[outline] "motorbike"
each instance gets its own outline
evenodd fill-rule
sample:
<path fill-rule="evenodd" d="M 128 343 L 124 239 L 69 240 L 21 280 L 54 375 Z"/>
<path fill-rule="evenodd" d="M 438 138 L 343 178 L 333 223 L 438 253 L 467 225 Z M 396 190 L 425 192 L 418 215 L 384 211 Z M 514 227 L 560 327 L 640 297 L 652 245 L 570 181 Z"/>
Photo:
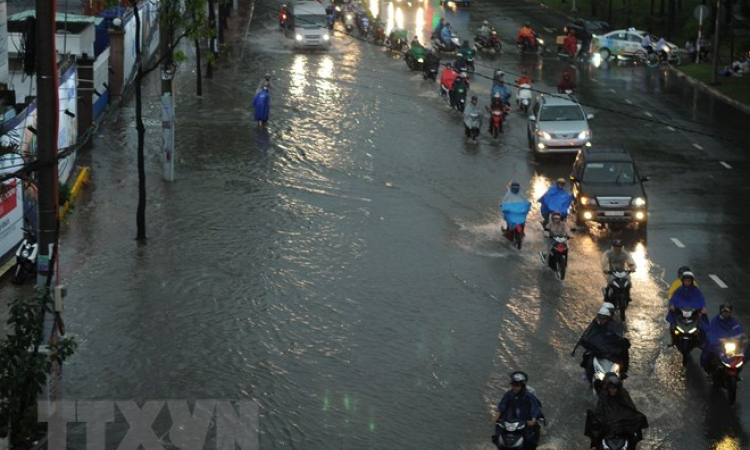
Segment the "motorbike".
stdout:
<path fill-rule="evenodd" d="M 347 11 L 343 16 L 343 21 L 345 30 L 349 32 L 351 32 L 353 29 L 355 25 L 355 20 L 354 15 L 351 11 Z"/>
<path fill-rule="evenodd" d="M 391 32 L 386 39 L 385 43 L 386 47 L 391 50 L 401 52 L 405 46 L 408 47 L 407 40 L 408 38 L 406 29 L 398 29 L 394 28 Z"/>
<path fill-rule="evenodd" d="M 22 228 L 24 232 L 24 238 L 22 242 L 15 253 L 16 259 L 16 263 L 13 268 L 12 283 L 19 285 L 23 284 L 29 276 L 32 276 L 36 273 L 37 265 L 38 245 L 35 234 L 30 229 Z"/>
<path fill-rule="evenodd" d="M 439 51 L 445 53 L 450 53 L 456 51 L 460 47 L 461 43 L 458 34 L 451 30 L 451 36 L 449 44 L 444 43 L 440 36 L 434 37 L 432 41 L 434 47 Z"/>
<path fill-rule="evenodd" d="M 525 84 L 519 85 L 516 100 L 524 114 L 528 114 L 529 108 L 533 94 L 532 95 L 531 85 L 523 83 Z"/>
<path fill-rule="evenodd" d="M 593 366 L 594 370 L 590 380 L 594 397 L 597 398 L 603 387 L 606 374 L 610 372 L 615 373 L 620 379 L 621 377 L 619 364 L 615 363 L 608 359 L 601 357 L 593 356 Z"/>
<path fill-rule="evenodd" d="M 502 421 L 502 423 L 495 423 L 495 436 L 493 436 L 493 443 L 496 440 L 495 444 L 499 450 L 512 449 L 524 449 L 524 442 L 526 423 L 522 421 L 518 422 Z"/>
<path fill-rule="evenodd" d="M 419 46 L 410 48 L 405 57 L 405 61 L 410 70 L 415 71 L 422 71 L 425 60 L 425 49 Z"/>
<path fill-rule="evenodd" d="M 481 121 L 481 114 L 477 113 L 470 113 L 469 116 L 473 125 L 469 127 L 465 124 L 468 128 L 467 133 L 467 137 L 476 143 L 476 140 L 478 136 L 480 131 Z"/>
<path fill-rule="evenodd" d="M 504 102 L 503 102 L 498 94 L 497 96 L 491 99 L 490 112 L 491 116 L 490 119 L 490 134 L 495 138 L 499 137 L 499 134 L 504 132 L 504 121 L 509 111 L 508 105 Z"/>
<path fill-rule="evenodd" d="M 626 319 L 626 310 L 631 300 L 630 294 L 631 284 L 629 274 L 633 272 L 630 270 L 624 270 L 620 271 L 607 271 L 608 274 L 613 275 L 613 278 L 605 289 L 605 297 L 607 302 L 612 303 L 619 312 L 620 319 L 623 323 Z"/>
<path fill-rule="evenodd" d="M 528 39 L 524 39 L 516 43 L 519 54 L 532 53 L 536 53 L 540 55 L 544 55 L 546 48 L 544 42 L 542 38 L 535 34 L 535 45 L 532 45 Z"/>
<path fill-rule="evenodd" d="M 465 70 L 469 72 L 475 72 L 475 64 L 474 66 L 475 52 L 470 48 L 460 48 L 458 54 L 463 58 L 459 58 L 465 62 L 466 66 Z"/>
<path fill-rule="evenodd" d="M 635 448 L 629 445 L 629 441 L 627 436 L 620 434 L 614 435 L 602 438 L 601 442 L 598 445 L 597 450 L 632 450 Z"/>
<path fill-rule="evenodd" d="M 286 28 L 287 18 L 288 18 L 287 13 L 282 13 L 279 22 L 279 26 L 282 31 Z"/>
<path fill-rule="evenodd" d="M 381 23 L 377 23 L 375 27 L 375 31 L 373 35 L 373 43 L 378 44 L 385 44 L 385 40 L 386 38 L 385 34 L 385 30 L 382 24 Z"/>
<path fill-rule="evenodd" d="M 699 322 L 701 315 L 701 311 L 690 307 L 683 307 L 675 310 L 673 314 L 677 323 L 673 327 L 674 341 L 675 345 L 682 354 L 682 363 L 685 367 L 690 360 L 690 355 L 691 351 L 699 346 Z"/>
<path fill-rule="evenodd" d="M 549 250 L 547 257 L 547 263 L 550 268 L 551 269 L 556 272 L 557 276 L 560 280 L 564 280 L 566 272 L 568 252 L 568 236 L 554 236 L 551 238 L 553 242 Z"/>
<path fill-rule="evenodd" d="M 362 11 L 358 17 L 357 23 L 361 36 L 367 36 L 369 31 L 370 20 L 366 13 Z"/>
<path fill-rule="evenodd" d="M 500 53 L 502 49 L 502 45 L 500 41 L 496 30 L 492 28 L 491 34 L 489 37 L 481 35 L 477 35 L 474 40 L 475 44 L 475 48 L 477 52 L 484 50 L 491 50 L 496 53 Z"/>
<path fill-rule="evenodd" d="M 729 338 L 721 339 L 720 342 L 722 351 L 718 356 L 719 363 L 714 366 L 712 372 L 713 384 L 726 390 L 728 396 L 729 404 L 732 405 L 736 402 L 737 384 L 740 379 L 739 375 L 742 369 L 744 361 L 744 354 L 747 343 L 741 336 L 737 336 Z"/>
<path fill-rule="evenodd" d="M 514 246 L 520 250 L 525 236 L 525 226 L 526 218 L 531 207 L 531 203 L 527 201 L 525 202 L 518 202 L 505 204 L 501 205 L 501 210 L 508 226 L 504 236 L 512 241 Z"/>
<path fill-rule="evenodd" d="M 440 59 L 430 51 L 430 55 L 425 55 L 425 60 L 422 66 L 423 74 L 423 79 L 430 79 L 436 82 L 437 75 L 440 65 Z"/>
<path fill-rule="evenodd" d="M 455 109 L 462 113 L 465 109 L 468 87 L 460 86 L 458 88 L 454 87 L 448 94 L 448 101 L 450 106 Z"/>

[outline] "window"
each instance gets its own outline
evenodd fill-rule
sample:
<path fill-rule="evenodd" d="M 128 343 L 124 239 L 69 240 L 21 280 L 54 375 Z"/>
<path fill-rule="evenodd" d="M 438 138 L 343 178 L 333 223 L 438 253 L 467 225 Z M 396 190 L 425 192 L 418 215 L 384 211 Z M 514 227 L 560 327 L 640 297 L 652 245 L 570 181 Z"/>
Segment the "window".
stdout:
<path fill-rule="evenodd" d="M 635 170 L 632 162 L 600 162 L 598 163 L 588 163 L 585 168 L 582 181 L 589 183 L 622 183 L 620 184 L 634 183 L 635 179 Z"/>
<path fill-rule="evenodd" d="M 539 119 L 541 121 L 580 121 L 585 120 L 582 110 L 577 105 L 556 105 L 554 106 L 547 106 L 541 111 Z"/>

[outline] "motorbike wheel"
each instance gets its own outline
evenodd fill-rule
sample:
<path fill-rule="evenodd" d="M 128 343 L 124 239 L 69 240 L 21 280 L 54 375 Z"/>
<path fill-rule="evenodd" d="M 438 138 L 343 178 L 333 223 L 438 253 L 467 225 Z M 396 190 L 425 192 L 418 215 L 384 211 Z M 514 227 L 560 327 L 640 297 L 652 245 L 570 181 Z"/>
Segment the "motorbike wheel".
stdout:
<path fill-rule="evenodd" d="M 519 251 L 522 247 L 522 242 L 523 238 L 521 234 L 517 230 L 513 230 L 513 240 L 514 244 Z"/>
<path fill-rule="evenodd" d="M 557 275 L 560 280 L 564 280 L 566 272 L 567 261 L 567 257 L 565 255 L 561 255 L 557 258 L 556 265 L 556 269 Z"/>
<path fill-rule="evenodd" d="M 16 263 L 11 281 L 14 284 L 18 285 L 22 285 L 26 280 L 27 274 L 23 264 Z"/>
<path fill-rule="evenodd" d="M 624 323 L 626 319 L 626 313 L 627 303 L 623 304 L 625 305 L 618 305 L 618 307 L 620 314 L 620 321 Z"/>
<path fill-rule="evenodd" d="M 528 113 L 528 105 L 524 103 L 522 103 L 521 106 L 521 108 L 524 114 L 527 115 Z"/>
<path fill-rule="evenodd" d="M 494 46 L 494 50 L 496 53 L 500 53 L 502 50 L 502 45 L 499 43 Z"/>
<path fill-rule="evenodd" d="M 681 348 L 682 358 L 682 362 L 683 368 L 687 366 L 691 359 L 690 350 L 692 349 L 689 347 L 684 347 L 686 348 Z"/>
<path fill-rule="evenodd" d="M 730 405 L 734 405 L 736 401 L 737 387 L 737 378 L 734 376 L 728 376 L 726 380 L 726 387 L 728 396 L 728 400 Z"/>
<path fill-rule="evenodd" d="M 651 68 L 658 67 L 660 63 L 660 59 L 658 55 L 655 53 L 651 53 L 646 56 L 646 60 L 645 61 L 647 66 Z"/>
<path fill-rule="evenodd" d="M 499 132 L 499 127 L 493 126 L 492 129 L 492 134 L 493 138 L 497 139 L 498 138 L 500 133 Z"/>
<path fill-rule="evenodd" d="M 407 66 L 408 66 L 410 70 L 415 71 L 413 70 L 417 70 L 417 62 L 411 54 L 407 54 L 406 58 L 405 58 Z"/>

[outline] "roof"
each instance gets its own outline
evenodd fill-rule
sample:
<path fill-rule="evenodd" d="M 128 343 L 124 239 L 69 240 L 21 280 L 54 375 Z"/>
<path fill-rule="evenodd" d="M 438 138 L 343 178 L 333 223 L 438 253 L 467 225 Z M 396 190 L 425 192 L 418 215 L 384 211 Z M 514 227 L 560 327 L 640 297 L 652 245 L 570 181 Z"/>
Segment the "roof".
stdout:
<path fill-rule="evenodd" d="M 96 24 L 97 26 L 104 18 L 77 14 L 67 13 L 56 13 L 56 22 L 87 22 Z M 27 17 L 31 16 L 35 17 L 36 13 L 34 9 L 23 11 L 12 15 L 7 18 L 8 21 L 24 21 Z"/>
<path fill-rule="evenodd" d="M 560 105 L 571 105 L 581 106 L 574 100 L 566 97 L 561 94 L 559 95 L 546 95 L 542 94 L 541 96 L 544 104 L 549 106 Z"/>
<path fill-rule="evenodd" d="M 593 146 L 591 147 L 587 147 L 582 150 L 585 158 L 587 162 L 605 161 L 628 162 L 633 162 L 633 158 L 625 148 L 616 146 Z"/>

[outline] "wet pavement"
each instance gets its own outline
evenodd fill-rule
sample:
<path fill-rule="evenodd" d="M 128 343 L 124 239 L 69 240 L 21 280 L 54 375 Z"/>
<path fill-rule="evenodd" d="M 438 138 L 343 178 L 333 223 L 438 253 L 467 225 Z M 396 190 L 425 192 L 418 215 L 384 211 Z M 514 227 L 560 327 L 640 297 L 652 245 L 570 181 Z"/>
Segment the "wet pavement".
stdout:
<path fill-rule="evenodd" d="M 470 91 L 488 104 L 491 70 L 501 68 L 511 80 L 526 68 L 539 91 L 552 92 L 565 67 L 576 71 L 580 100 L 595 117 L 591 123 L 595 144 L 622 144 L 631 151 L 648 182 L 650 221 L 647 235 L 598 229 L 580 230 L 570 245 L 569 276 L 561 283 L 538 259 L 543 246 L 537 205 L 531 213 L 524 249 L 515 251 L 501 236 L 498 204 L 510 180 L 519 180 L 528 196 L 538 198 L 553 179 L 570 174 L 572 157 L 535 162 L 526 145 L 526 117 L 515 110 L 508 120 L 508 132 L 495 141 L 484 132 L 476 145 L 464 142 L 462 119 L 437 96 L 437 85 L 408 70 L 398 55 L 338 33 L 328 53 L 294 53 L 276 28 L 275 5 L 259 4 L 234 69 L 221 73 L 205 87 L 203 99 L 194 97 L 194 79 L 188 74 L 178 80 L 177 181 L 168 185 L 160 180 L 158 103 L 147 99 L 148 246 L 135 245 L 136 171 L 132 100 L 95 140 L 95 149 L 81 158 L 92 166 L 93 182 L 67 220 L 61 240 L 61 277 L 70 286 L 65 323 L 81 344 L 66 370 L 65 395 L 74 398 L 252 398 L 261 405 L 261 449 L 491 448 L 490 408 L 507 388 L 507 373 L 518 368 L 528 372 L 549 420 L 540 449 L 584 449 L 584 411 L 594 403 L 570 350 L 601 302 L 598 258 L 613 236 L 622 237 L 638 262 L 626 332 L 633 345 L 628 389 L 651 423 L 640 449 L 736 449 L 748 447 L 750 393 L 742 382 L 736 407 L 729 408 L 724 393 L 713 391 L 695 361 L 683 373 L 678 352 L 668 348 L 664 315 L 666 288 L 680 265 L 689 264 L 696 273 L 713 315 L 723 301 L 735 302 L 735 315 L 750 327 L 749 305 L 743 289 L 745 216 L 733 201 L 750 196 L 746 181 L 750 160 L 742 150 L 748 117 L 702 93 L 668 72 L 627 65 L 602 68 L 560 62 L 556 56 L 519 56 L 510 41 L 528 16 L 543 27 L 560 28 L 566 20 L 527 2 L 492 8 L 480 2 L 446 15 L 461 36 L 471 39 L 484 18 L 500 24 L 505 53 L 498 57 L 480 56 Z M 267 132 L 256 129 L 250 105 L 256 85 L 266 70 L 273 73 L 271 119 Z M 159 86 L 155 79 L 145 83 L 151 100 Z M 403 13 L 412 33 L 413 13 Z M 722 288 L 707 275 L 714 274 L 728 287 Z"/>

